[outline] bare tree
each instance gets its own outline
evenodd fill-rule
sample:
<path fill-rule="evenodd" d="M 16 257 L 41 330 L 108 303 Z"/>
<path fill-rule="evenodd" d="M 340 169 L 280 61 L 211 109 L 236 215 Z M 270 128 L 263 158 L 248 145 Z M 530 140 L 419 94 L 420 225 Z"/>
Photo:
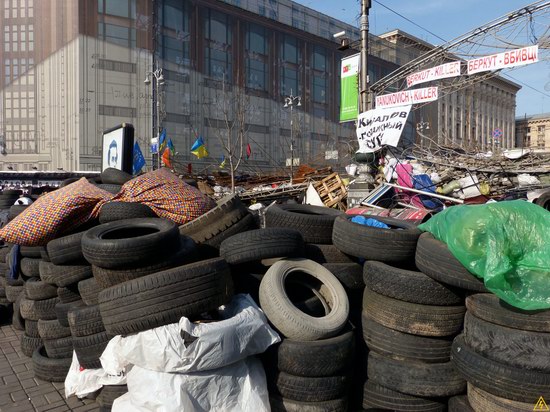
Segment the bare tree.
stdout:
<path fill-rule="evenodd" d="M 235 85 L 232 87 L 227 82 L 224 75 L 215 94 L 215 101 L 211 103 L 211 107 L 215 108 L 216 115 L 222 117 L 217 119 L 217 124 L 213 126 L 212 121 L 208 116 L 208 122 L 209 126 L 215 133 L 219 141 L 224 153 L 225 160 L 228 164 L 231 180 L 231 192 L 235 193 L 235 175 L 243 159 L 245 143 L 249 128 L 247 123 L 247 119 L 252 109 L 249 96 L 245 92 L 244 88 Z"/>

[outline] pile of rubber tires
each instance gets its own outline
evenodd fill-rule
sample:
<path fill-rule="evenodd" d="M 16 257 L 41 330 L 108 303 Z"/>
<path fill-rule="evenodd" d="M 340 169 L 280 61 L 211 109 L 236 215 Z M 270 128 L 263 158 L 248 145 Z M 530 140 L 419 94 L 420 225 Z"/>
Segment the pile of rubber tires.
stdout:
<path fill-rule="evenodd" d="M 467 310 L 463 333 L 455 338 L 452 350 L 452 360 L 459 372 L 468 382 L 468 400 L 473 411 L 500 411 L 505 412 L 545 410 L 544 404 L 539 404 L 538 410 L 535 406 L 540 397 L 546 400 L 550 398 L 550 311 L 523 311 L 505 304 L 492 294 L 474 294 L 465 299 Z"/>
<path fill-rule="evenodd" d="M 10 209 L 11 207 L 20 196 L 23 193 L 22 190 L 14 189 L 6 189 L 0 192 L 0 209 Z"/>
<path fill-rule="evenodd" d="M 266 212 L 266 228 L 249 230 L 224 238 L 219 249 L 220 255 L 230 264 L 236 291 L 248 293 L 258 302 L 272 325 L 281 334 L 282 342 L 269 349 L 263 357 L 269 389 L 271 408 L 275 411 L 344 411 L 348 409 L 350 390 L 353 380 L 356 339 L 356 328 L 348 322 L 351 302 L 359 302 L 363 287 L 361 267 L 353 257 L 345 255 L 332 245 L 332 232 L 334 220 L 343 213 L 330 209 L 305 205 L 272 205 Z M 332 272 L 327 267 L 331 266 Z"/>
<path fill-rule="evenodd" d="M 198 322 L 231 299 L 234 293 L 249 293 L 283 340 L 261 355 L 265 369 L 272 411 L 306 411 L 317 412 L 359 410 L 436 411 L 514 411 L 533 406 L 539 396 L 550 397 L 550 368 L 547 353 L 550 340 L 550 314 L 546 311 L 530 313 L 508 307 L 487 292 L 482 282 L 469 273 L 452 255 L 446 245 L 403 220 L 375 217 L 390 228 L 366 226 L 352 221 L 352 217 L 328 208 L 303 205 L 271 205 L 265 212 L 265 228 L 260 229 L 255 218 L 235 195 L 220 200 L 216 208 L 184 226 L 150 216 L 148 210 L 116 205 L 98 225 L 52 241 L 44 248 L 21 248 L 21 277 L 16 280 L 4 279 L 4 300 L 14 303 L 13 324 L 24 325 L 23 352 L 32 355 L 37 377 L 63 380 L 74 351 L 80 365 L 85 369 L 101 368 L 100 357 L 110 338 L 117 335 L 125 336 L 176 322 L 183 316 Z M 103 387 L 96 400 L 108 411 L 114 400 L 128 390 L 125 385 Z M 0 249 L 0 258 L 8 256 L 7 249 Z"/>

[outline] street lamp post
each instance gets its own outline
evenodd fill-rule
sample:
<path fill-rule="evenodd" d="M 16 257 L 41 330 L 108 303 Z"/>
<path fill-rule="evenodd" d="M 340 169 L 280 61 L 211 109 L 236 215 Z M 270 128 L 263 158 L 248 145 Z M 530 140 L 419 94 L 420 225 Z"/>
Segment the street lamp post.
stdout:
<path fill-rule="evenodd" d="M 361 42 L 361 50 L 360 89 L 360 111 L 365 112 L 369 109 L 368 105 L 369 93 L 368 58 L 369 32 L 369 11 L 371 7 L 371 0 L 361 0 L 361 16 L 360 20 Z"/>
<path fill-rule="evenodd" d="M 294 153 L 293 128 L 293 108 L 295 105 L 300 108 L 301 104 L 301 96 L 294 96 L 292 89 L 290 95 L 284 98 L 285 103 L 283 107 L 285 108 L 290 107 L 290 151 L 291 155 L 290 168 L 290 184 L 293 184 L 293 175 Z"/>
<path fill-rule="evenodd" d="M 154 103 L 156 110 L 156 125 L 157 133 L 156 131 L 157 145 L 157 169 L 160 169 L 161 165 L 160 143 L 161 123 L 161 111 L 162 91 L 162 87 L 165 83 L 165 81 L 162 68 L 157 68 L 156 70 L 147 72 L 144 82 L 147 85 L 151 84 L 151 75 L 154 79 L 153 92 Z M 153 162 L 153 170 L 155 165 L 155 162 Z"/>
<path fill-rule="evenodd" d="M 416 124 L 416 130 L 420 136 L 421 137 L 420 142 L 420 146 L 424 148 L 424 140 L 426 136 L 422 133 L 427 130 L 430 130 L 430 126 L 429 122 L 424 122 L 422 117 L 421 121 Z"/>

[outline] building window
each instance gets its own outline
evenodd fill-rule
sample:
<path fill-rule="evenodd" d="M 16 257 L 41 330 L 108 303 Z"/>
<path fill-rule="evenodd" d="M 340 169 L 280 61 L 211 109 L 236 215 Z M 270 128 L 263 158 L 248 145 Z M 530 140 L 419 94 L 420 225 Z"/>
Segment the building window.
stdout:
<path fill-rule="evenodd" d="M 180 0 L 165 0 L 163 5 L 162 24 L 165 28 L 176 30 L 184 30 L 188 31 L 188 17 L 186 8 L 186 4 Z"/>
<path fill-rule="evenodd" d="M 186 4 L 176 0 L 168 0 L 163 4 L 162 15 L 162 26 L 164 27 L 162 39 L 162 58 L 180 65 L 190 66 L 190 60 L 189 56 L 190 44 L 189 21 L 189 12 Z"/>
<path fill-rule="evenodd" d="M 10 83 L 11 79 L 11 72 L 10 59 L 5 59 L 4 65 L 4 71 L 5 79 L 4 83 L 6 84 Z"/>
<path fill-rule="evenodd" d="M 5 26 L 4 29 L 4 51 L 6 52 L 10 52 L 10 33 L 9 26 Z"/>
<path fill-rule="evenodd" d="M 101 21 L 98 25 L 98 37 L 103 40 L 107 42 L 117 44 L 125 47 L 136 48 L 136 33 L 135 29 L 111 24 L 101 23 Z"/>
<path fill-rule="evenodd" d="M 26 51 L 27 39 L 25 28 L 24 24 L 23 26 L 22 24 L 20 27 L 20 41 L 21 51 Z"/>
<path fill-rule="evenodd" d="M 281 79 L 280 93 L 284 96 L 292 94 L 301 95 L 300 72 L 300 67 L 302 60 L 301 50 L 300 45 L 297 39 L 288 35 L 284 35 L 281 44 Z"/>
<path fill-rule="evenodd" d="M 225 80 L 231 82 L 232 78 L 232 35 L 230 21 L 228 16 L 222 13 L 208 9 L 204 19 L 204 25 L 206 45 L 205 50 L 205 68 L 206 74 L 212 77 Z"/>
<path fill-rule="evenodd" d="M 106 14 L 120 17 L 136 19 L 136 0 L 98 0 L 98 12 Z"/>
<path fill-rule="evenodd" d="M 28 28 L 28 51 L 33 51 L 34 49 L 34 27 L 33 25 L 29 25 Z"/>
<path fill-rule="evenodd" d="M 537 129 L 538 133 L 539 134 L 544 134 L 545 132 L 545 125 L 541 125 L 540 127 L 539 125 Z"/>
<path fill-rule="evenodd" d="M 18 59 L 13 59 L 12 66 L 12 75 L 14 80 L 18 78 L 19 74 L 19 63 Z"/>
<path fill-rule="evenodd" d="M 260 26 L 250 24 L 247 31 L 246 38 L 246 86 L 253 89 L 267 91 L 268 89 L 268 42 L 269 38 L 266 29 Z"/>
<path fill-rule="evenodd" d="M 313 49 L 311 57 L 312 81 L 312 95 L 314 103 L 327 104 L 328 76 L 329 68 L 326 50 L 316 45 Z"/>

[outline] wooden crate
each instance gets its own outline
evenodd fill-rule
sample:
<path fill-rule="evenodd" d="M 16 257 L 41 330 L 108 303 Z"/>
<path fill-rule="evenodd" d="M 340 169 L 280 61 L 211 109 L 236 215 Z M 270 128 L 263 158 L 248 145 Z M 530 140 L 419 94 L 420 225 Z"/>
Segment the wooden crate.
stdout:
<path fill-rule="evenodd" d="M 345 203 L 344 201 L 347 195 L 347 190 L 338 173 L 333 173 L 315 184 L 314 186 L 325 206 L 330 207 L 337 205 L 340 209 L 345 210 Z"/>

